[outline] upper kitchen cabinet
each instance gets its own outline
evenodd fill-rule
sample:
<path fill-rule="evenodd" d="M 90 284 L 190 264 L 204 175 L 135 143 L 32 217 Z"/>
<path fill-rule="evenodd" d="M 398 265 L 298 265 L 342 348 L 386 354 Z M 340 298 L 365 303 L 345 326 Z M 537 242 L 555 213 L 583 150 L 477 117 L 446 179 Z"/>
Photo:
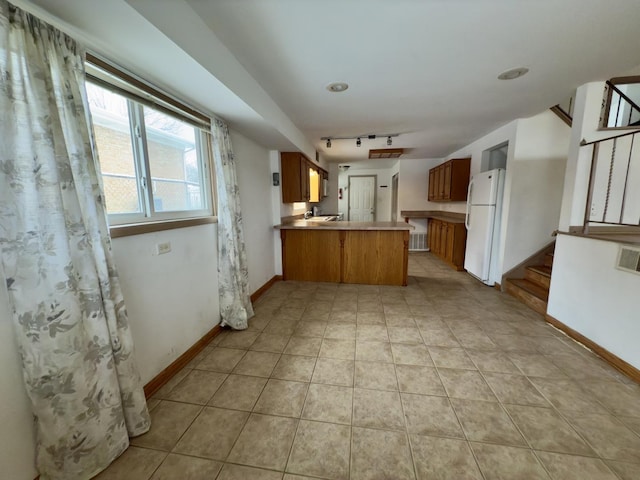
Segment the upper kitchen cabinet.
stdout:
<path fill-rule="evenodd" d="M 302 154 L 298 152 L 281 152 L 281 175 L 282 197 L 283 203 L 306 202 L 310 200 L 310 195 L 309 160 Z"/>
<path fill-rule="evenodd" d="M 296 152 L 281 152 L 281 173 L 282 203 L 305 202 L 319 202 L 323 196 L 323 179 L 328 177 L 327 172 L 308 160 L 302 153 Z"/>
<path fill-rule="evenodd" d="M 429 171 L 428 201 L 466 201 L 470 175 L 471 158 L 464 158 L 462 159 L 452 159 L 434 168 Z"/>

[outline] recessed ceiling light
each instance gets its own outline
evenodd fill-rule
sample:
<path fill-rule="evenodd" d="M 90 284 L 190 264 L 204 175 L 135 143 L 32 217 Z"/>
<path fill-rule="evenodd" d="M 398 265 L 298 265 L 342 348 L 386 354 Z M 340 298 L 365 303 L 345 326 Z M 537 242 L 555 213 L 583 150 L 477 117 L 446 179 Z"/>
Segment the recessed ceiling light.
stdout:
<path fill-rule="evenodd" d="M 328 91 L 336 93 L 346 91 L 349 87 L 348 83 L 343 82 L 335 82 L 325 86 Z"/>
<path fill-rule="evenodd" d="M 512 80 L 520 77 L 525 75 L 530 70 L 525 67 L 517 67 L 519 68 L 514 68 L 503 72 L 496 77 L 501 80 Z"/>

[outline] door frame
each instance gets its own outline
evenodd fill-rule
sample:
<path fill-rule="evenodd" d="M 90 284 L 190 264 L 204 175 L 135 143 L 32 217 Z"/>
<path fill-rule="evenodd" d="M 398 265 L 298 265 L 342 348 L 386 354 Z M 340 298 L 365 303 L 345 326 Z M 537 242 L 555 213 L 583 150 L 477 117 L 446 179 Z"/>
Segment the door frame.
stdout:
<path fill-rule="evenodd" d="M 348 185 L 347 192 L 348 190 L 347 199 L 347 221 L 351 221 L 350 217 L 351 209 L 351 179 L 354 178 L 369 178 L 369 177 L 374 179 L 373 194 L 373 202 L 374 208 L 373 221 L 376 221 L 377 215 L 377 175 L 348 175 Z"/>
<path fill-rule="evenodd" d="M 395 173 L 392 177 L 392 182 L 391 180 L 392 185 L 391 210 L 391 221 L 397 221 L 398 215 L 398 203 L 399 197 L 398 199 L 399 193 L 399 173 Z"/>

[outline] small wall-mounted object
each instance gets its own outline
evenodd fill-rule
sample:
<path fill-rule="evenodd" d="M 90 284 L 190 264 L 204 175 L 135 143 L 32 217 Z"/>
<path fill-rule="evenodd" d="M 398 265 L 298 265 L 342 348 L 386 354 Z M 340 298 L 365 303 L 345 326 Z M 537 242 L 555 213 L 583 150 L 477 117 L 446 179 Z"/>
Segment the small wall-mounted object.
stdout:
<path fill-rule="evenodd" d="M 273 172 L 272 174 L 272 178 L 273 186 L 279 186 L 280 184 L 280 176 L 279 172 Z"/>
<path fill-rule="evenodd" d="M 160 243 L 156 244 L 156 255 L 160 255 L 165 254 L 171 252 L 171 243 L 169 242 L 162 242 L 164 243 Z"/>
<path fill-rule="evenodd" d="M 640 248 L 625 245 L 620 247 L 617 264 L 616 266 L 618 269 L 632 273 L 640 274 Z"/>

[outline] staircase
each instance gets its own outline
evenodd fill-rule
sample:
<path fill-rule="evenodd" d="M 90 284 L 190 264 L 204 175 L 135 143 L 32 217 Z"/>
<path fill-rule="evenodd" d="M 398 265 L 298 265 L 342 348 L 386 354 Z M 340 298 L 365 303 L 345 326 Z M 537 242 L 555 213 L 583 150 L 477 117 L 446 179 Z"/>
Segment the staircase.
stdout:
<path fill-rule="evenodd" d="M 524 278 L 508 278 L 505 282 L 505 291 L 535 311 L 544 315 L 546 312 L 550 285 L 553 260 L 553 253 L 547 253 L 544 257 L 544 264 L 525 266 L 524 274 Z"/>

